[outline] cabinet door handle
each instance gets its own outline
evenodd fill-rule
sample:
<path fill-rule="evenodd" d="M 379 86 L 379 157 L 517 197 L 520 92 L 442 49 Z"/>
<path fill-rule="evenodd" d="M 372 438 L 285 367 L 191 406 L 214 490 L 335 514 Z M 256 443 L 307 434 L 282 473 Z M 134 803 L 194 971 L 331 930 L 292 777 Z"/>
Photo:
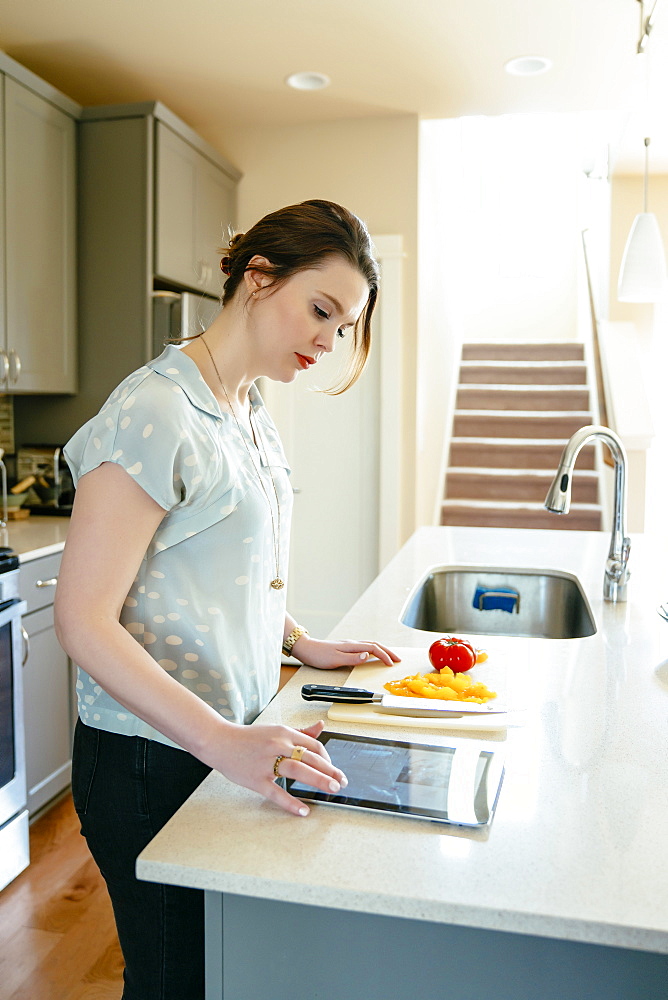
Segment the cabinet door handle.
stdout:
<path fill-rule="evenodd" d="M 10 350 L 9 355 L 9 379 L 14 385 L 18 380 L 21 372 L 22 366 L 20 358 L 18 354 L 15 350 Z"/>
<path fill-rule="evenodd" d="M 56 577 L 45 580 L 36 580 L 35 586 L 39 588 L 47 587 L 56 586 L 58 578 Z"/>
<path fill-rule="evenodd" d="M 26 663 L 29 656 L 30 648 L 30 639 L 28 634 L 24 626 L 22 624 L 21 629 L 23 644 L 23 649 L 22 666 L 24 667 Z"/>
<path fill-rule="evenodd" d="M 10 370 L 10 365 L 9 358 L 5 350 L 0 350 L 0 364 L 2 367 L 2 374 L 0 374 L 0 382 L 8 382 L 9 378 Z"/>

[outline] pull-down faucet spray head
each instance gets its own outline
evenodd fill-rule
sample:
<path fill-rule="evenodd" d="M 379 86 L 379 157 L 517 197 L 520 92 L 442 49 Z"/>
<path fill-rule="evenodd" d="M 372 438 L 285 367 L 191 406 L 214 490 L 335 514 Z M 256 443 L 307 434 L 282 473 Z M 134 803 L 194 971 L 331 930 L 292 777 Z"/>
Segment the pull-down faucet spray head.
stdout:
<path fill-rule="evenodd" d="M 604 599 L 611 602 L 626 602 L 627 582 L 630 574 L 627 567 L 631 541 L 626 534 L 626 477 L 627 459 L 623 443 L 617 435 L 607 427 L 596 425 L 588 425 L 575 432 L 565 446 L 553 481 L 546 497 L 544 506 L 553 513 L 567 514 L 570 508 L 572 475 L 575 462 L 581 448 L 592 440 L 601 439 L 608 445 L 615 463 L 615 484 L 613 525 L 609 552 L 606 564 L 604 582 Z"/>
<path fill-rule="evenodd" d="M 547 494 L 544 505 L 550 512 L 558 514 L 568 514 L 570 509 L 571 497 L 571 488 L 572 470 L 563 464 L 563 456 L 552 483 Z"/>

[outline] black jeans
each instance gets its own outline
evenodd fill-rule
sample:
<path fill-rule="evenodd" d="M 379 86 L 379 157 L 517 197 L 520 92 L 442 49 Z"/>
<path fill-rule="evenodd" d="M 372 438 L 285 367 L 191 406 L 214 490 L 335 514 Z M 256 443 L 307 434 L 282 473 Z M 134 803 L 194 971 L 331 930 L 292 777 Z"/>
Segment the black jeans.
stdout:
<path fill-rule="evenodd" d="M 81 831 L 108 887 L 125 964 L 123 1000 L 204 1000 L 204 914 L 203 891 L 140 881 L 135 876 L 136 857 L 207 775 L 211 769 L 186 752 L 144 738 L 119 735 L 85 726 L 79 719 L 74 736 L 72 789 L 75 808 L 81 823 Z"/>

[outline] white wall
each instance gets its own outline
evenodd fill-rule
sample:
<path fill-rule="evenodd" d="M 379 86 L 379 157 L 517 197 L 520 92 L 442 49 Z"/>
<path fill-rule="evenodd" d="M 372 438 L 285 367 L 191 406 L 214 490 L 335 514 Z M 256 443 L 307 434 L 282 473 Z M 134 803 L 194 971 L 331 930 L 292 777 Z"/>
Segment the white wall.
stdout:
<path fill-rule="evenodd" d="M 657 304 L 620 303 L 617 298 L 617 282 L 625 243 L 635 216 L 643 208 L 643 178 L 639 176 L 618 176 L 613 178 L 612 189 L 609 320 L 633 324 L 635 335 L 627 337 L 629 353 L 644 375 L 646 396 L 649 404 L 655 435 L 646 457 L 646 486 L 644 500 L 645 532 L 666 535 L 665 498 L 668 493 L 668 393 L 666 385 L 668 374 L 668 300 Z M 665 247 L 668 243 L 668 175 L 652 175 L 649 180 L 649 194 L 648 209 L 657 215 Z M 643 504 L 643 497 L 637 494 L 645 485 L 637 475 L 629 481 L 630 494 L 635 494 L 635 504 Z"/>
<path fill-rule="evenodd" d="M 463 119 L 440 123 L 447 132 L 447 147 L 442 150 L 444 177 L 450 181 L 457 163 L 458 179 L 444 192 L 441 228 L 456 268 L 455 294 L 458 300 L 454 306 L 464 342 L 564 341 L 577 337 L 578 273 L 581 259 L 579 215 L 579 181 L 581 174 L 578 118 L 570 115 L 546 114 Z"/>

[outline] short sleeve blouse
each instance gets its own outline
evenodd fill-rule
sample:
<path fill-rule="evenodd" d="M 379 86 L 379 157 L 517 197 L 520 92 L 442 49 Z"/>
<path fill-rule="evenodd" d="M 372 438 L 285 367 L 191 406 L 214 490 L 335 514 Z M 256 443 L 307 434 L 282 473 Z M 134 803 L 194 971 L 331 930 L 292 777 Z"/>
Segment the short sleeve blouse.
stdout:
<path fill-rule="evenodd" d="M 254 385 L 249 392 L 254 422 L 260 433 L 260 449 L 220 406 L 192 360 L 171 344 L 157 359 L 128 376 L 113 393 L 97 415 L 85 424 L 65 446 L 65 454 L 75 482 L 105 461 L 119 464 L 167 512 L 146 552 L 121 612 L 121 624 L 169 674 L 232 722 L 249 723 L 259 714 L 277 690 L 285 615 L 285 588 L 275 591 L 269 584 L 275 573 L 274 537 L 269 502 L 272 506 L 274 529 L 280 524 L 280 575 L 286 580 L 292 498 L 288 467 L 277 431 Z M 174 743 L 116 702 L 81 668 L 77 680 L 79 715 L 85 724 L 115 733 L 144 736 L 169 745 Z"/>

